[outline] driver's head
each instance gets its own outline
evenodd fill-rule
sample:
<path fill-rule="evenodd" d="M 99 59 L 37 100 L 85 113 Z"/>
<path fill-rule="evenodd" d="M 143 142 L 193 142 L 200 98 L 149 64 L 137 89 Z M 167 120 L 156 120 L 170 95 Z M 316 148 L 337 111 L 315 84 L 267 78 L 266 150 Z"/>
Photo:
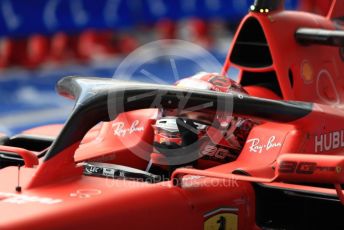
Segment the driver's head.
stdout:
<path fill-rule="evenodd" d="M 154 140 L 160 151 L 163 151 L 163 148 L 174 149 L 188 145 L 198 140 L 199 153 L 201 159 L 222 163 L 235 160 L 242 149 L 248 135 L 254 124 L 251 120 L 233 116 L 230 114 L 216 114 L 216 118 L 212 117 L 213 121 L 206 123 L 203 118 L 210 115 L 197 113 L 188 115 L 183 119 L 174 117 L 164 116 L 156 122 L 155 129 L 155 138 Z M 180 80 L 175 85 L 179 87 L 216 91 L 227 93 L 234 92 L 246 94 L 246 91 L 236 82 L 224 76 L 214 73 L 206 73 L 202 72 L 191 77 Z"/>

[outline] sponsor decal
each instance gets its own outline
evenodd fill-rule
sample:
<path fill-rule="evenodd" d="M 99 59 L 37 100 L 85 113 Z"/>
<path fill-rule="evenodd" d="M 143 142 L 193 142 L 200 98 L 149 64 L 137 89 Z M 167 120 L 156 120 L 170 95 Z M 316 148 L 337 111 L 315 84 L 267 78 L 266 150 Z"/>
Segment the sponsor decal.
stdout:
<path fill-rule="evenodd" d="M 312 83 L 313 79 L 314 72 L 312 67 L 309 61 L 308 60 L 304 60 L 301 64 L 301 75 L 303 80 L 305 84 L 309 84 Z"/>
<path fill-rule="evenodd" d="M 304 174 L 308 174 L 310 175 L 315 173 L 316 172 L 336 172 L 337 174 L 341 173 L 341 169 L 342 170 L 340 166 L 333 167 L 329 166 L 323 166 L 319 165 L 315 162 L 305 162 L 287 161 L 283 161 L 279 164 L 279 169 L 277 170 L 281 173 L 289 173 Z"/>
<path fill-rule="evenodd" d="M 87 164 L 84 167 L 84 174 L 89 175 L 102 173 L 102 168 L 100 167 L 95 166 Z"/>
<path fill-rule="evenodd" d="M 0 201 L 3 202 L 15 204 L 21 204 L 34 203 L 38 203 L 42 204 L 49 205 L 60 203 L 64 200 L 60 199 L 56 199 L 45 197 L 33 196 L 21 194 L 10 193 L 4 192 L 0 192 Z"/>
<path fill-rule="evenodd" d="M 339 130 L 341 131 L 336 131 L 324 134 L 316 135 L 315 138 L 315 153 L 328 151 L 333 150 L 344 147 L 344 130 Z"/>
<path fill-rule="evenodd" d="M 70 197 L 80 198 L 85 199 L 85 198 L 89 198 L 100 195 L 102 193 L 101 190 L 97 189 L 79 189 L 72 193 L 70 193 Z"/>
<path fill-rule="evenodd" d="M 219 208 L 204 215 L 205 219 L 204 224 L 204 230 L 237 230 L 238 228 L 238 215 L 235 213 L 239 210 L 236 208 Z"/>
<path fill-rule="evenodd" d="M 94 166 L 90 164 L 86 164 L 84 167 L 84 174 L 87 175 L 95 175 L 107 177 L 112 177 L 112 179 L 115 175 L 120 174 L 117 176 L 120 176 L 121 171 L 111 168 L 100 167 Z"/>
<path fill-rule="evenodd" d="M 103 166 L 95 166 L 91 164 L 85 164 L 84 167 L 84 175 L 100 176 L 101 177 L 112 178 L 123 177 L 121 178 L 129 177 L 133 177 L 135 173 L 131 173 L 119 168 L 117 169 L 109 167 Z"/>
<path fill-rule="evenodd" d="M 313 162 L 304 162 L 286 161 L 282 161 L 279 166 L 279 167 L 278 171 L 281 173 L 288 173 L 307 174 L 313 174 L 317 167 L 317 164 Z"/>
<path fill-rule="evenodd" d="M 232 159 L 235 159 L 236 157 L 236 155 L 230 153 L 228 149 L 223 148 L 215 146 L 210 144 L 211 145 L 206 145 L 201 151 L 201 155 L 203 156 L 207 156 L 217 158 L 215 159 L 223 160 L 227 158 L 228 157 Z"/>
<path fill-rule="evenodd" d="M 276 136 L 272 136 L 268 139 L 267 143 L 262 143 L 262 141 L 258 138 L 249 139 L 246 143 L 250 145 L 249 147 L 249 151 L 252 152 L 257 153 L 261 153 L 264 151 L 268 151 L 271 149 L 281 147 L 282 145 L 281 143 L 276 141 Z"/>
<path fill-rule="evenodd" d="M 144 127 L 139 125 L 139 120 L 135 120 L 130 126 L 131 127 L 125 128 L 125 123 L 123 122 L 116 122 L 112 124 L 113 132 L 115 136 L 123 137 L 127 135 L 129 135 L 136 132 L 140 132 L 144 131 Z"/>

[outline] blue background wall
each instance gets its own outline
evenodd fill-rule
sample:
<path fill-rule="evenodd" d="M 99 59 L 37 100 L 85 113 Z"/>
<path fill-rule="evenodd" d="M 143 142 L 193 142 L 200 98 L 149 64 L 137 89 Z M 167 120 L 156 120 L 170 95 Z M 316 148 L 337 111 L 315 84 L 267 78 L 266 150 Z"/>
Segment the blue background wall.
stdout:
<path fill-rule="evenodd" d="M 216 17 L 226 19 L 233 22 L 238 21 L 248 10 L 254 0 L 11 0 L 0 0 L 0 36 L 25 36 L 35 33 L 50 34 L 59 31 L 78 32 L 90 27 L 99 29 L 110 28 L 129 28 L 134 25 L 144 23 L 152 23 L 161 18 L 168 18 L 176 20 L 192 16 L 196 16 L 206 19 Z M 297 0 L 286 0 L 286 8 L 295 8 L 297 4 Z"/>

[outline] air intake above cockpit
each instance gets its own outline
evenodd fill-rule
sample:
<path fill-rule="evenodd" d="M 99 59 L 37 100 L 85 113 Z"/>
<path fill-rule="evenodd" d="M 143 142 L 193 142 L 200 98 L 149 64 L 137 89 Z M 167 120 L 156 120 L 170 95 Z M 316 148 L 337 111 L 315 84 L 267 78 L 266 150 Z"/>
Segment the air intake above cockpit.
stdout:
<path fill-rule="evenodd" d="M 273 62 L 269 47 L 263 30 L 260 24 L 257 19 L 252 17 L 247 19 L 240 32 L 238 36 L 231 54 L 230 59 L 232 63 L 240 66 L 254 68 L 259 68 L 271 66 Z"/>

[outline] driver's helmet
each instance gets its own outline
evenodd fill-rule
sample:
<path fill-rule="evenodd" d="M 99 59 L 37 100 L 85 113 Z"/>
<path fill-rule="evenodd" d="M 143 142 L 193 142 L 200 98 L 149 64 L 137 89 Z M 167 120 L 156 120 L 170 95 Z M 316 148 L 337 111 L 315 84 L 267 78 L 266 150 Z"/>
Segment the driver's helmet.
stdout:
<path fill-rule="evenodd" d="M 208 123 L 203 120 L 197 120 L 197 116 L 192 116 L 185 118 L 170 117 L 161 110 L 162 118 L 156 121 L 155 127 L 155 134 L 154 141 L 159 151 L 163 151 L 164 148 L 169 149 L 175 149 L 192 144 L 192 142 L 198 141 L 199 154 L 199 158 L 219 163 L 223 163 L 235 160 L 241 151 L 245 143 L 247 137 L 254 124 L 253 120 L 232 116 L 232 114 L 217 114 L 213 121 Z M 227 93 L 234 92 L 242 94 L 247 94 L 245 90 L 236 82 L 228 78 L 217 73 L 206 73 L 202 72 L 191 77 L 180 80 L 174 84 L 178 87 L 216 91 Z M 184 127 L 191 127 L 192 131 L 189 132 L 189 136 L 184 134 L 188 132 Z M 180 125 L 181 121 L 188 125 Z"/>

